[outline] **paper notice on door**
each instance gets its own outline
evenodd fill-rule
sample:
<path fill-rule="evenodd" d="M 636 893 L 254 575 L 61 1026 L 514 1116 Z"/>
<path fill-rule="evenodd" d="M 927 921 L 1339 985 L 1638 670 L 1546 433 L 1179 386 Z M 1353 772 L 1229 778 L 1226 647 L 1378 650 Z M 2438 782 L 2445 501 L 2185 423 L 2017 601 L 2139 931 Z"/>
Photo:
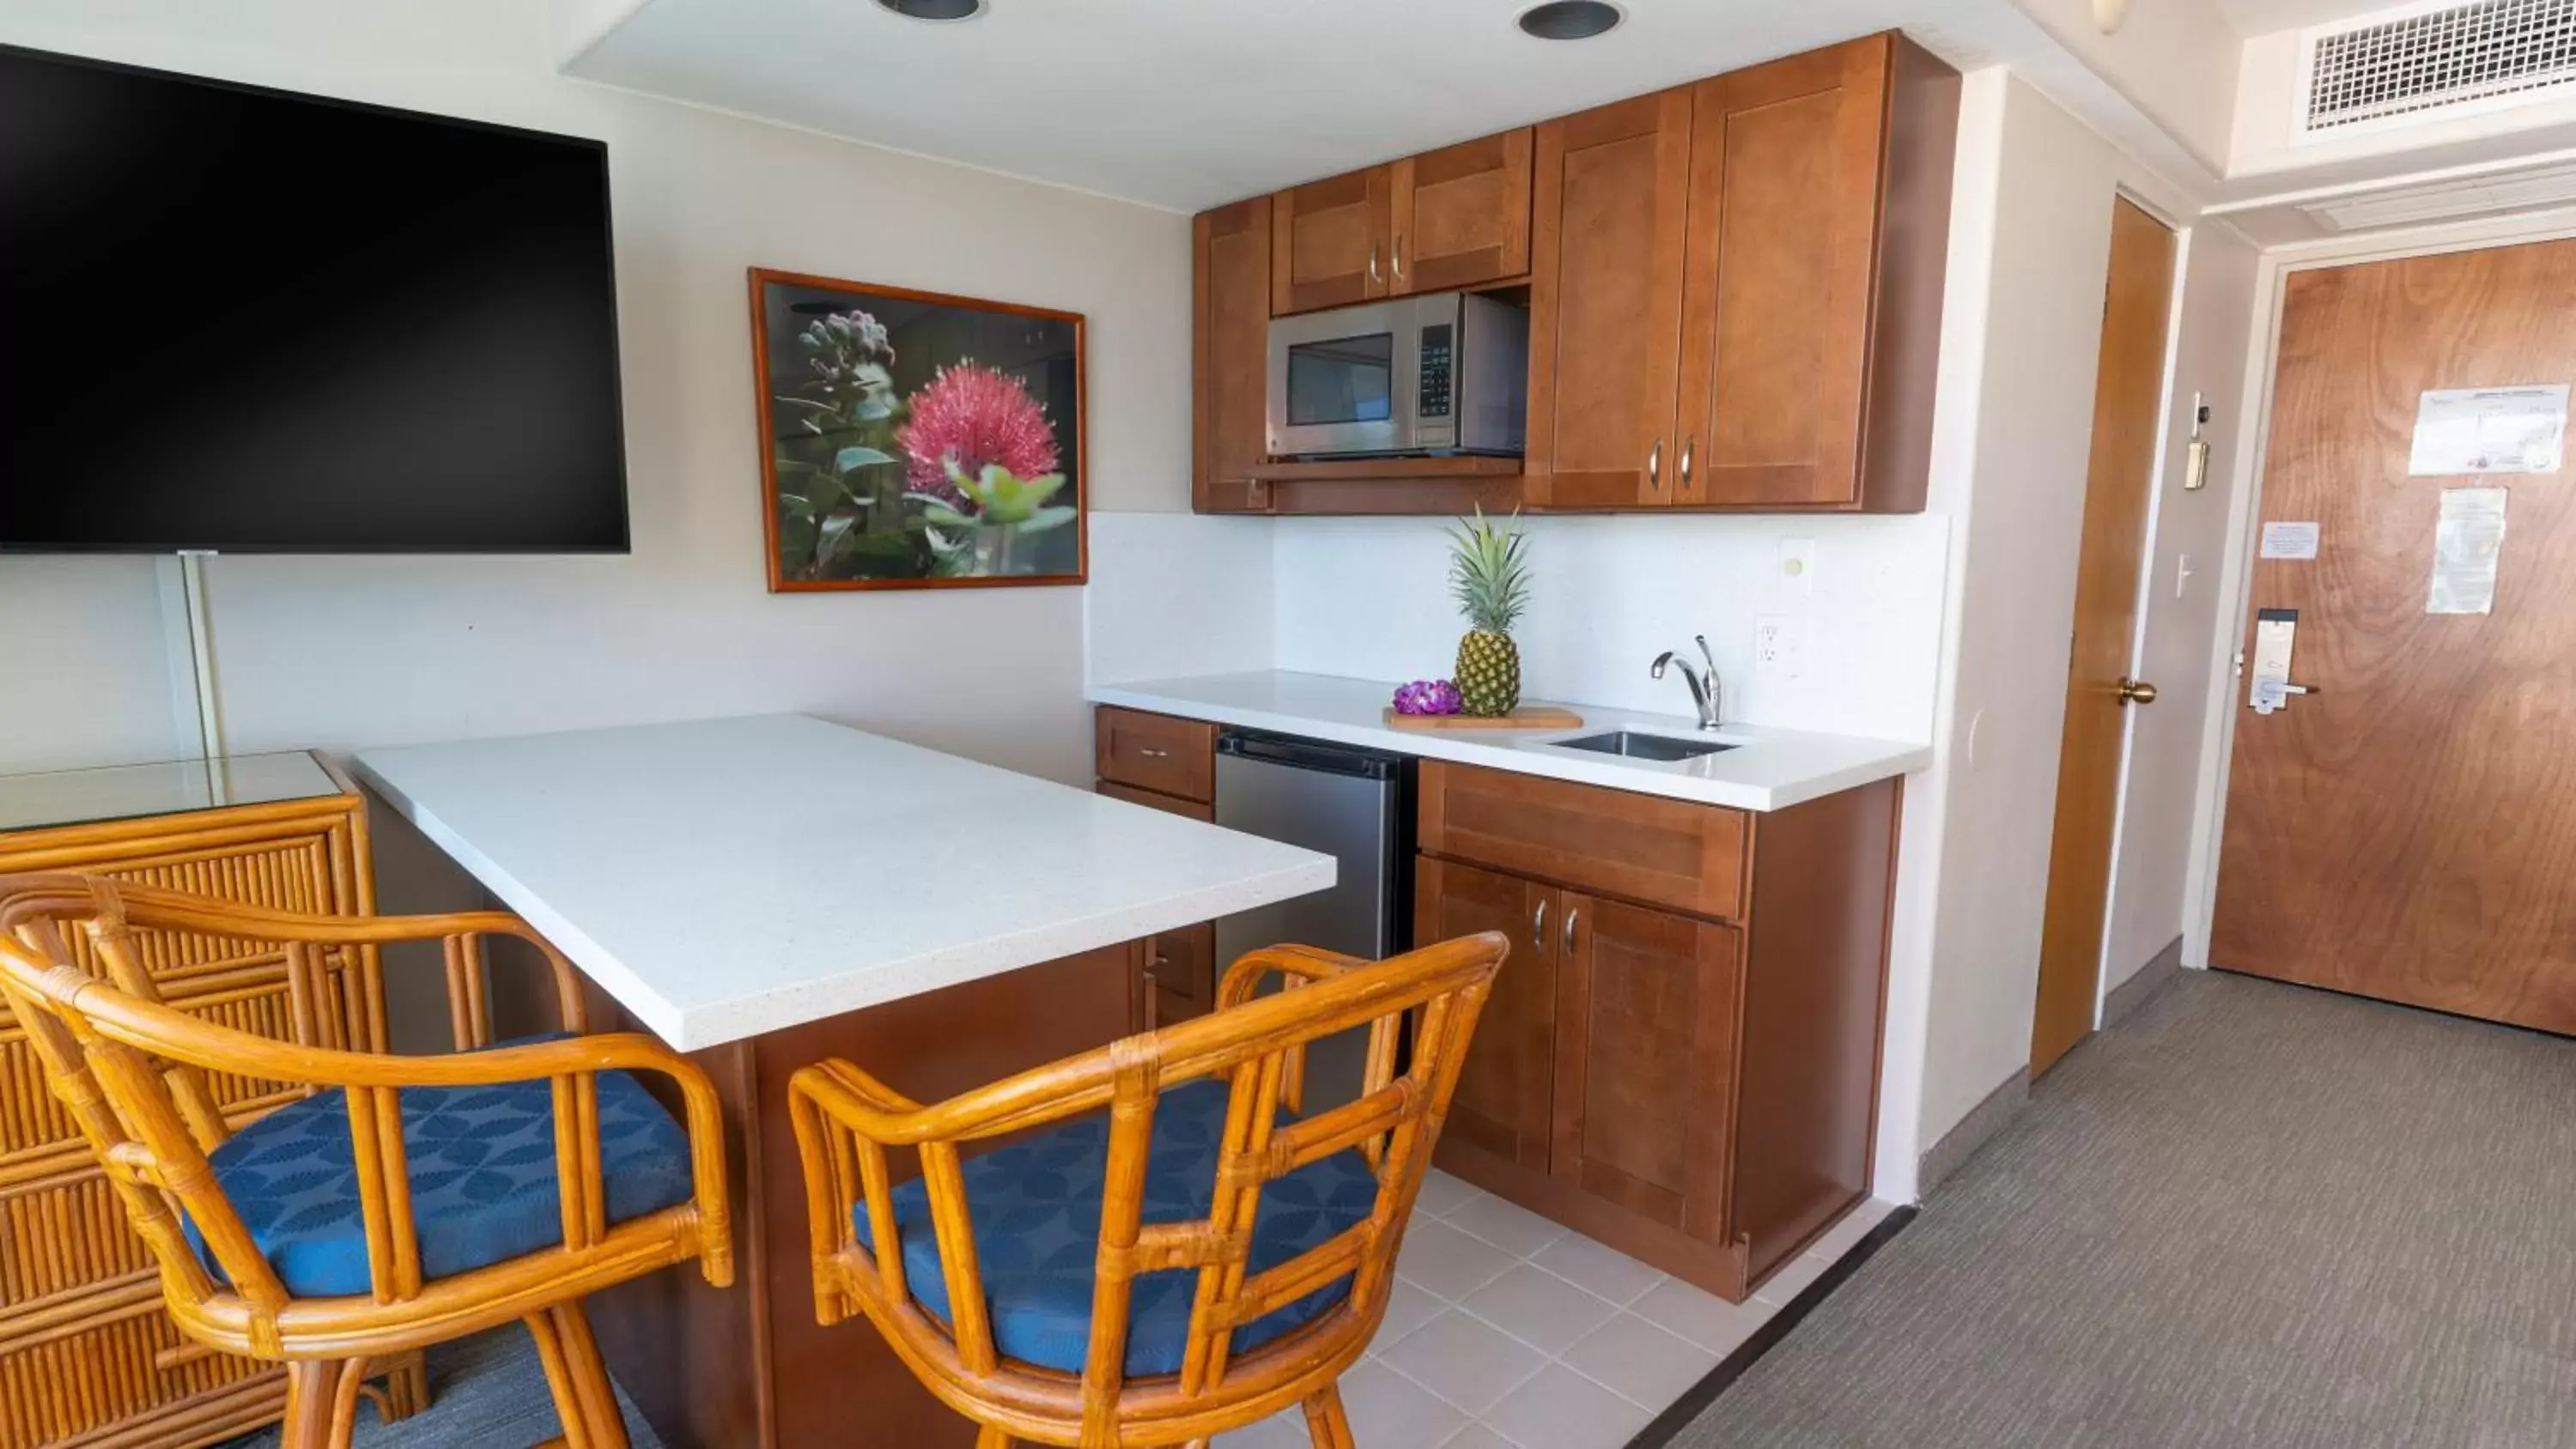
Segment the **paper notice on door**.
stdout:
<path fill-rule="evenodd" d="M 2260 558 L 2270 560 L 2313 560 L 2317 558 L 2321 531 L 2318 521 L 2274 521 L 2263 523 L 2260 544 Z"/>
<path fill-rule="evenodd" d="M 2409 466 L 2410 476 L 2449 476 L 2498 473 L 2547 474 L 2560 471 L 2571 389 L 2562 384 L 2498 388 L 2426 391 L 2421 395 Z"/>
<path fill-rule="evenodd" d="M 2431 614 L 2492 614 L 2501 547 L 2505 529 L 2508 490 L 2501 488 L 2455 488 L 2442 491 L 2427 612 Z"/>

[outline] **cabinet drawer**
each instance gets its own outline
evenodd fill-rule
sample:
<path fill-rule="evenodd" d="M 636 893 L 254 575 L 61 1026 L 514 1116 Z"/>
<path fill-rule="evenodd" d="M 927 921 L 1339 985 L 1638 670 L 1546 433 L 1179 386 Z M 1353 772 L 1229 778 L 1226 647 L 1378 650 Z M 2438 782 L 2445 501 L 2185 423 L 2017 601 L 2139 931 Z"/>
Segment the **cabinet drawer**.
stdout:
<path fill-rule="evenodd" d="M 1213 800 L 1215 727 L 1207 723 L 1104 706 L 1097 709 L 1095 732 L 1096 773 L 1102 780 L 1197 802 Z"/>
<path fill-rule="evenodd" d="M 1158 933 L 1146 940 L 1146 988 L 1152 1025 L 1165 1025 L 1206 1014 L 1214 1009 L 1216 984 L 1214 923 L 1210 922 Z"/>
<path fill-rule="evenodd" d="M 1096 793 L 1126 802 L 1212 824 L 1214 812 L 1212 802 L 1185 799 L 1149 789 L 1141 789 L 1104 780 L 1096 784 Z"/>
<path fill-rule="evenodd" d="M 1419 846 L 1426 852 L 1495 866 L 1512 872 L 1709 918 L 1732 919 L 1741 915 L 1747 856 L 1747 822 L 1741 811 L 1442 762 L 1424 761 L 1420 771 Z"/>

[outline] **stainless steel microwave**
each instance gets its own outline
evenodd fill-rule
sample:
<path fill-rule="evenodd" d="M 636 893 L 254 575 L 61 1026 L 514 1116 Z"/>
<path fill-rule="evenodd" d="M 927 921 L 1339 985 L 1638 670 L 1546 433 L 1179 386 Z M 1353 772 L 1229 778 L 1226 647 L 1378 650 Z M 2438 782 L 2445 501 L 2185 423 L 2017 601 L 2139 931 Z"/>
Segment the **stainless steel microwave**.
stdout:
<path fill-rule="evenodd" d="M 1469 453 L 1515 455 L 1523 452 L 1526 422 L 1528 312 L 1477 294 L 1446 292 L 1394 299 L 1272 320 L 1268 335 L 1268 444 L 1273 457 L 1297 458 Z"/>

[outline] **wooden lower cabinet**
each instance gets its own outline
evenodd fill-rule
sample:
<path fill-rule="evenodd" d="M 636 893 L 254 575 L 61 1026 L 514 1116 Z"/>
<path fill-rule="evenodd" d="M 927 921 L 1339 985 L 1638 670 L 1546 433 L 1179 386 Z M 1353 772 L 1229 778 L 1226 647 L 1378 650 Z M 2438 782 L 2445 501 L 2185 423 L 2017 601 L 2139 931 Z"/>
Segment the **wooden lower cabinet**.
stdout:
<path fill-rule="evenodd" d="M 1215 728 L 1208 723 L 1101 705 L 1095 711 L 1096 792 L 1134 804 L 1213 824 Z M 1144 1030 L 1212 1012 L 1223 963 L 1217 962 L 1214 922 L 1207 922 L 1143 938 L 1132 998 L 1133 1029 Z"/>
<path fill-rule="evenodd" d="M 1868 1194 L 1900 782 L 1885 780 L 1775 812 L 1749 813 L 1425 761 L 1415 907 L 1417 940 L 1499 930 L 1513 943 L 1477 1031 L 1438 1152 L 1441 1166 L 1462 1178 L 1737 1302 Z M 1576 841 L 1625 815 L 1636 825 L 1624 854 L 1536 853 L 1534 841 Z M 1660 835 L 1699 846 L 1668 853 L 1704 869 L 1638 870 L 1634 839 Z M 1659 899 L 1628 899 L 1597 884 L 1605 878 Z"/>
<path fill-rule="evenodd" d="M 1725 1241 L 1729 1154 L 1711 1148 L 1728 1141 L 1733 1118 L 1736 1044 L 1743 1016 L 1740 933 L 1726 926 L 1564 891 L 1557 897 L 1565 949 L 1559 967 L 1551 1174 L 1572 1186 L 1697 1240 Z"/>
<path fill-rule="evenodd" d="M 1514 942 L 1481 1015 L 1473 1047 L 1463 1067 L 1443 1131 L 1445 1137 L 1541 1172 L 1546 1169 L 1554 1129 L 1551 1104 L 1557 1052 L 1558 956 L 1547 928 L 1556 891 L 1535 881 L 1423 855 L 1416 866 L 1415 941 L 1428 943 L 1491 930 Z"/>

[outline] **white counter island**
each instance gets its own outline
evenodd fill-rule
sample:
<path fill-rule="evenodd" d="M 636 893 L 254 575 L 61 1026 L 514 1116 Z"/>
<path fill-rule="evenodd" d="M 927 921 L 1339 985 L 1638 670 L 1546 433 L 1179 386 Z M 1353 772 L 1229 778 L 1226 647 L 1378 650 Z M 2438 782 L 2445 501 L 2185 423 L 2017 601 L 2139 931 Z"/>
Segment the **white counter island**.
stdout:
<path fill-rule="evenodd" d="M 612 997 L 675 1048 L 692 1051 L 1041 963 L 1330 887 L 1333 859 L 804 716 L 761 716 L 370 750 L 356 757 L 359 776 L 512 909 L 532 922 Z"/>
<path fill-rule="evenodd" d="M 499 898 L 560 946 L 590 980 L 594 1029 L 646 1028 L 695 1056 L 723 1099 L 733 1174 L 737 1287 L 723 1292 L 674 1269 L 596 1297 L 590 1311 L 616 1379 L 670 1449 L 877 1444 L 966 1449 L 973 1425 L 938 1404 L 864 1324 L 824 1331 L 815 1322 L 802 1170 L 785 1097 L 789 1077 L 813 1061 L 842 1056 L 924 1103 L 1110 1042 L 1141 1025 L 1148 937 L 1332 885 L 1332 858 L 804 717 L 770 716 L 371 750 L 357 756 L 358 774 Z"/>

